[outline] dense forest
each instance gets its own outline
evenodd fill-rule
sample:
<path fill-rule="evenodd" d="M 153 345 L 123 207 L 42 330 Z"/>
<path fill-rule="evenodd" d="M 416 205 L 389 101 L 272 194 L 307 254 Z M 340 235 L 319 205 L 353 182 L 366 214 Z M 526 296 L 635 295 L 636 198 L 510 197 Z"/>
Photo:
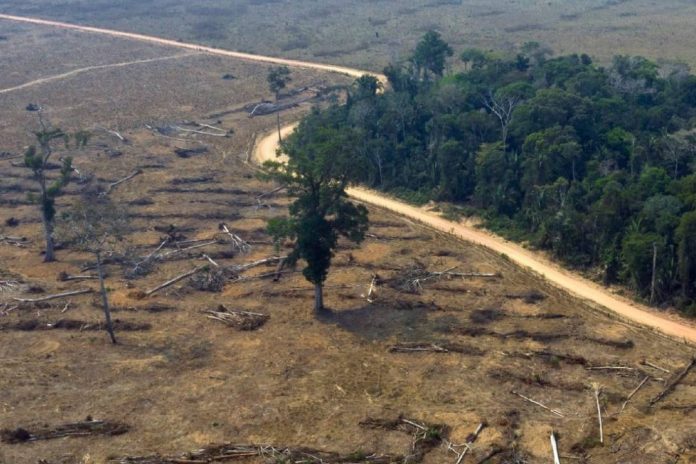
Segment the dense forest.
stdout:
<path fill-rule="evenodd" d="M 434 200 L 449 202 L 483 217 L 494 230 L 547 251 L 570 265 L 591 272 L 607 284 L 619 283 L 631 286 L 645 301 L 658 305 L 675 305 L 685 312 L 696 316 L 696 78 L 686 65 L 660 66 L 642 57 L 616 56 L 610 66 L 599 66 L 587 55 L 554 56 L 540 43 L 527 43 L 512 57 L 474 49 L 465 50 L 456 62 L 459 72 L 446 72 L 453 50 L 434 31 L 426 34 L 408 61 L 385 69 L 390 88 L 381 93 L 377 80 L 368 76 L 358 79 L 349 92 L 346 103 L 313 112 L 300 127 L 299 133 L 329 127 L 345 132 L 346 147 L 362 165 L 362 183 L 419 202 Z"/>

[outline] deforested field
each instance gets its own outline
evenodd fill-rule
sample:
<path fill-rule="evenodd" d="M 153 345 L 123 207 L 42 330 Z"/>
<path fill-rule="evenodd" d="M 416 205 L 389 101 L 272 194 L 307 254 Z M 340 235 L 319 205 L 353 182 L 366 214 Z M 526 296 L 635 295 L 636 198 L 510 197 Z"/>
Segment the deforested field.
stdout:
<path fill-rule="evenodd" d="M 652 464 L 696 461 L 696 369 L 679 378 L 692 361 L 694 348 L 611 318 L 489 251 L 456 241 L 392 214 L 371 208 L 369 236 L 360 248 L 344 243 L 335 257 L 326 292 L 327 313 L 312 313 L 312 289 L 299 272 L 278 269 L 274 260 L 245 270 L 243 266 L 281 254 L 265 231 L 267 219 L 285 213 L 289 198 L 261 179 L 246 161 L 255 139 L 275 129 L 275 115 L 249 118 L 249 109 L 270 96 L 265 79 L 269 67 L 114 39 L 0 22 L 0 108 L 0 239 L 0 462 L 17 463 L 386 462 L 454 463 L 480 424 L 485 424 L 461 463 L 539 463 L 551 461 L 550 434 L 555 433 L 563 462 Z M 70 131 L 87 128 L 93 135 L 85 148 L 71 153 L 84 179 L 72 183 L 58 202 L 59 215 L 93 182 L 105 188 L 137 172 L 133 178 L 110 188 L 109 197 L 128 211 L 132 227 L 123 242 L 124 251 L 107 259 L 107 283 L 120 344 L 112 347 L 103 329 L 97 292 L 35 302 L 56 293 L 97 289 L 95 280 L 71 280 L 76 276 L 94 276 L 93 256 L 63 246 L 55 264 L 42 264 L 42 234 L 38 207 L 26 197 L 36 186 L 19 158 L 38 128 L 36 115 L 25 107 L 41 103 L 51 123 Z M 153 6 L 132 6 L 137 18 L 126 22 L 124 11 L 98 3 L 30 2 L 17 6 L 5 2 L 2 11 L 49 16 L 170 36 L 177 30 L 185 37 L 231 47 L 290 56 L 323 57 L 313 41 L 304 52 L 280 46 L 284 37 L 268 29 L 269 43 L 252 43 L 248 23 L 229 21 L 218 38 L 192 36 L 193 17 L 217 23 L 227 10 L 215 1 L 183 7 L 180 2 L 156 2 L 162 19 L 151 23 Z M 406 7 L 404 2 L 380 1 L 362 5 L 375 27 L 413 28 L 466 9 L 479 27 L 493 18 L 499 26 L 521 6 L 443 2 Z M 282 122 L 296 120 L 312 105 L 341 98 L 350 78 L 295 69 Z M 636 1 L 577 7 L 577 16 L 560 25 L 559 14 L 570 15 L 568 2 L 553 2 L 525 20 L 572 32 L 574 23 L 610 10 L 629 23 L 647 15 L 667 15 L 670 8 Z M 382 44 L 325 57 L 326 61 L 364 65 L 386 61 L 390 50 Z M 298 13 L 310 11 L 333 22 L 332 3 L 292 2 Z M 252 2 L 240 8 L 248 15 L 291 7 L 289 2 Z M 211 261 L 217 265 L 146 296 L 162 283 Z M 678 43 L 692 31 L 674 26 L 674 56 L 693 60 Z M 291 18 L 272 27 L 316 30 Z M 641 54 L 651 40 L 643 35 L 633 44 Z M 510 30 L 512 43 L 535 32 Z M 348 3 L 339 4 L 336 15 L 349 15 Z M 333 45 L 352 46 L 335 33 Z M 603 419 L 601 444 L 597 402 Z M 210 35 L 216 26 L 198 27 Z M 465 29 L 459 43 L 470 42 Z M 551 37 L 553 29 L 535 28 Z M 631 8 L 637 16 L 619 16 Z M 688 19 L 681 13 L 673 25 Z"/>

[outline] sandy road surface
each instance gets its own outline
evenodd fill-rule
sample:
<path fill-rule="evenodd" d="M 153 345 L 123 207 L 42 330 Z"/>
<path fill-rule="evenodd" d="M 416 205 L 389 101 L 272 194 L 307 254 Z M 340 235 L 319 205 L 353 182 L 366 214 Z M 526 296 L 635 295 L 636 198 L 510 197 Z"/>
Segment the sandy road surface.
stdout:
<path fill-rule="evenodd" d="M 600 305 L 629 321 L 653 328 L 665 334 L 696 345 L 696 327 L 687 321 L 676 317 L 668 318 L 653 312 L 648 308 L 611 294 L 601 287 L 588 280 L 567 271 L 545 259 L 521 247 L 496 236 L 466 225 L 444 219 L 438 215 L 387 197 L 379 193 L 360 188 L 351 188 L 348 192 L 350 196 L 356 199 L 397 213 L 464 240 L 484 246 L 496 252 L 507 255 L 512 261 L 540 274 L 553 284 L 579 297 Z M 243 60 L 305 68 L 338 73 L 355 77 L 359 77 L 366 74 L 372 75 L 386 85 L 386 78 L 378 74 L 345 67 L 263 56 L 231 51 L 138 34 L 39 19 L 0 14 L 0 19 L 106 35 L 196 51 Z M 254 162 L 260 162 L 275 158 L 277 143 L 277 133 L 273 132 L 258 143 L 253 154 Z M 295 124 L 283 128 L 282 132 L 285 136 L 294 129 Z"/>
<path fill-rule="evenodd" d="M 395 200 L 377 192 L 362 188 L 349 188 L 347 191 L 350 197 L 365 203 L 385 209 L 417 221 L 435 229 L 449 234 L 466 241 L 475 243 L 507 256 L 514 262 L 539 274 L 556 286 L 574 295 L 599 305 L 615 313 L 622 319 L 656 329 L 666 335 L 696 344 L 696 327 L 687 321 L 676 317 L 668 318 L 658 314 L 648 308 L 611 294 L 594 282 L 572 273 L 526 249 L 492 234 L 464 224 L 445 219 L 435 213 Z M 265 137 L 257 144 L 253 156 L 254 162 L 261 163 L 266 160 L 276 159 L 276 150 L 278 143 L 277 131 Z M 281 131 L 283 136 L 288 135 L 297 125 L 286 126 Z"/>

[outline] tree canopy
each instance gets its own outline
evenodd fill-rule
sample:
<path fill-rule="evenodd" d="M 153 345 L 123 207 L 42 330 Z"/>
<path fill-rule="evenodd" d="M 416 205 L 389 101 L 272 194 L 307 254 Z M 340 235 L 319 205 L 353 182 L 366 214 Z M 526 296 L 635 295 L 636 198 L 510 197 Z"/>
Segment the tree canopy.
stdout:
<path fill-rule="evenodd" d="M 463 72 L 444 74 L 444 63 L 452 51 L 436 32 L 427 33 L 407 63 L 391 65 L 385 70 L 391 89 L 377 94 L 367 82 L 357 82 L 343 110 L 330 109 L 333 135 L 339 140 L 359 135 L 356 143 L 364 168 L 357 177 L 362 183 L 420 201 L 441 200 L 457 203 L 479 212 L 493 229 L 548 250 L 571 265 L 594 270 L 606 283 L 617 282 L 633 287 L 640 296 L 649 297 L 654 254 L 657 249 L 655 302 L 696 309 L 696 155 L 696 77 L 684 71 L 667 72 L 643 57 L 618 56 L 608 67 L 596 65 L 588 55 L 552 56 L 549 49 L 537 43 L 529 43 L 508 55 L 471 49 L 462 52 Z"/>
<path fill-rule="evenodd" d="M 265 162 L 266 177 L 286 186 L 289 194 L 296 198 L 289 208 L 290 216 L 275 218 L 269 221 L 269 231 L 276 241 L 287 239 L 291 240 L 293 248 L 287 260 L 290 265 L 302 258 L 306 263 L 303 273 L 306 279 L 315 285 L 315 310 L 323 309 L 323 285 L 327 277 L 333 255 L 341 236 L 358 243 L 363 240 L 368 227 L 367 210 L 364 206 L 354 204 L 348 200 L 345 190 L 348 185 L 356 180 L 362 171 L 359 154 L 356 149 L 359 139 L 358 131 L 335 127 L 337 116 L 344 117 L 340 109 L 334 108 L 324 113 L 314 112 L 300 124 L 297 130 L 282 143 L 279 153 L 287 156 L 287 163 L 276 162 Z"/>

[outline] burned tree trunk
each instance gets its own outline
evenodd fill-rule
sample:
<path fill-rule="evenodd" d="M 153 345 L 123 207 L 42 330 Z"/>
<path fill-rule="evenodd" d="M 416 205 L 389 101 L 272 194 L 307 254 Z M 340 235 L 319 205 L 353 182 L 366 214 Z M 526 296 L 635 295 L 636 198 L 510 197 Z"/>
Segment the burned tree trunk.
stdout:
<path fill-rule="evenodd" d="M 100 284 L 100 292 L 101 292 L 103 308 L 105 316 L 106 326 L 107 331 L 113 344 L 117 344 L 117 341 L 115 337 L 110 311 L 107 294 L 104 282 L 104 275 L 102 267 L 101 252 L 96 252 L 97 267 L 99 280 Z"/>

